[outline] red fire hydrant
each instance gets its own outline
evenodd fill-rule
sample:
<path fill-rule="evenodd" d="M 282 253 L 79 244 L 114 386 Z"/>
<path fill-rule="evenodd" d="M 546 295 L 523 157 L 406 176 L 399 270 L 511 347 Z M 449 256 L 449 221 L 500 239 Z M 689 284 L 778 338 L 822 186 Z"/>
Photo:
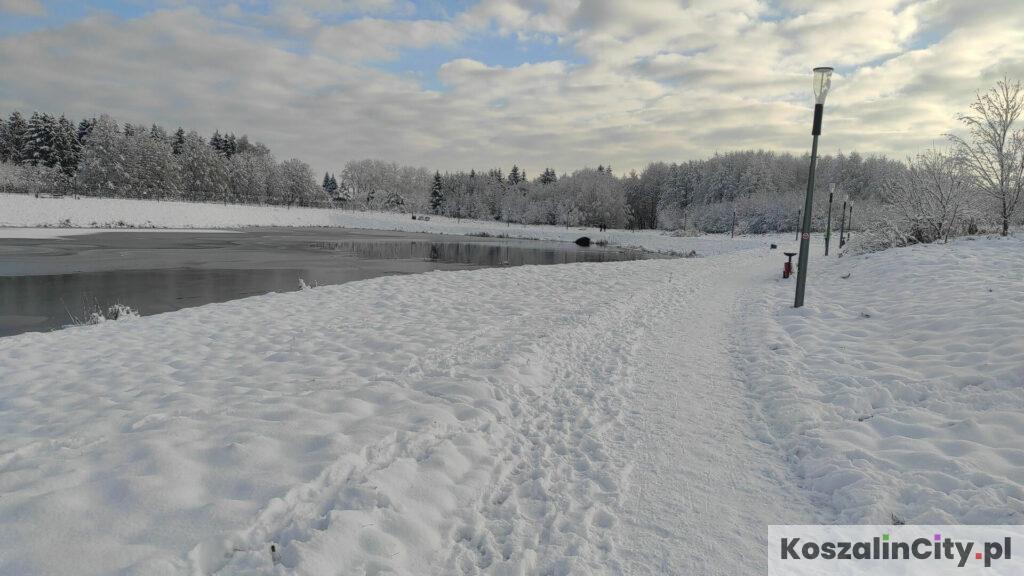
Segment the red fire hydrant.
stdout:
<path fill-rule="evenodd" d="M 799 253 L 793 252 L 783 252 L 788 258 L 787 262 L 784 263 L 783 274 L 783 279 L 788 279 L 793 271 L 793 267 L 792 258 Z"/>

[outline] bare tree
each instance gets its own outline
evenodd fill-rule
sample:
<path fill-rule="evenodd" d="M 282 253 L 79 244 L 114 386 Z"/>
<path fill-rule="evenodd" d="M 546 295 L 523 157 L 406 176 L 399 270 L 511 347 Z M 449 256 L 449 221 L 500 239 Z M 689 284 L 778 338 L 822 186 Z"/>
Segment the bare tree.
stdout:
<path fill-rule="evenodd" d="M 959 158 L 933 149 L 907 160 L 907 168 L 893 171 L 893 175 L 883 184 L 883 199 L 896 217 L 907 242 L 922 243 L 944 240 L 960 229 L 961 222 L 967 214 L 969 207 L 969 179 Z"/>
<path fill-rule="evenodd" d="M 1014 127 L 1024 110 L 1024 88 L 1019 81 L 1012 82 L 1005 78 L 986 93 L 977 95 L 975 102 L 971 106 L 972 113 L 958 115 L 959 120 L 967 127 L 968 137 L 949 135 L 976 186 L 995 201 L 1002 224 L 1002 235 L 1008 235 L 1010 222 L 1018 207 L 1024 191 L 1024 130 Z"/>

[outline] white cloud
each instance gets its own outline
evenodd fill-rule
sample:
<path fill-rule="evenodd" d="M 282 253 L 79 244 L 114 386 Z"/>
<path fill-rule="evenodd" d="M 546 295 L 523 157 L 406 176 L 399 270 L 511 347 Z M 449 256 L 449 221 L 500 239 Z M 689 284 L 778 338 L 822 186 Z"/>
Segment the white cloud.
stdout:
<path fill-rule="evenodd" d="M 904 155 L 941 140 L 975 93 L 1005 74 L 1024 78 L 1024 13 L 1015 0 L 995 0 L 970 6 L 954 0 L 784 0 L 772 4 L 756 0 L 629 1 L 623 0 L 484 0 L 460 14 L 444 20 L 362 16 L 358 10 L 403 11 L 405 2 L 309 0 L 277 3 L 274 8 L 293 17 L 279 27 L 288 38 L 273 40 L 240 2 L 211 13 L 195 7 L 161 11 L 132 20 L 97 15 L 69 25 L 0 39 L 1 107 L 43 109 L 79 117 L 109 111 L 122 120 L 244 132 L 271 145 L 279 155 L 305 158 L 319 170 L 336 169 L 348 159 L 372 157 L 445 169 L 520 164 L 535 174 L 546 165 L 562 170 L 601 163 L 625 170 L 656 160 L 682 160 L 736 148 L 757 147 L 804 152 L 809 143 L 811 67 L 824 63 L 839 66 L 826 112 L 823 148 Z M 479 52 L 415 74 L 382 71 L 369 63 L 401 58 L 410 51 L 442 46 L 457 54 L 463 41 L 497 33 L 529 43 L 534 36 L 554 37 L 572 58 L 499 66 Z M 325 24 L 320 15 L 346 13 L 346 22 Z M 442 90 L 425 88 L 421 74 L 440 79 Z"/>
<path fill-rule="evenodd" d="M 0 0 L 0 12 L 4 12 L 18 15 L 39 17 L 47 15 L 47 10 L 40 0 Z"/>
<path fill-rule="evenodd" d="M 453 45 L 463 37 L 463 32 L 450 22 L 429 20 L 394 20 L 363 18 L 338 25 L 321 27 L 313 40 L 313 45 L 318 53 L 351 61 L 380 60 L 391 60 L 397 58 L 401 49 L 414 49 L 437 45 Z"/>

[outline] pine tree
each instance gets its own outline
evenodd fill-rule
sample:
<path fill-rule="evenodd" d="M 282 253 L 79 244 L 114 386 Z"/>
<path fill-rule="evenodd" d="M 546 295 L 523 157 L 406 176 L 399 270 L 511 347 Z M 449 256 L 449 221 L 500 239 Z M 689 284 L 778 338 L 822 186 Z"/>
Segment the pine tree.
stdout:
<path fill-rule="evenodd" d="M 238 138 L 236 145 L 235 153 L 242 153 L 250 150 L 254 147 L 250 142 L 247 135 L 243 134 L 242 136 Z"/>
<path fill-rule="evenodd" d="M 15 111 L 10 116 L 6 125 L 7 137 L 7 144 L 9 151 L 9 160 L 13 163 L 20 163 L 26 161 L 26 143 L 28 132 L 28 124 L 20 112 Z"/>
<path fill-rule="evenodd" d="M 218 130 L 214 133 L 209 142 L 210 147 L 211 147 L 220 154 L 224 154 L 224 139 Z"/>
<path fill-rule="evenodd" d="M 338 190 L 338 184 L 334 174 L 332 174 L 330 178 L 329 185 L 329 191 L 333 196 Z"/>
<path fill-rule="evenodd" d="M 177 155 L 181 154 L 184 148 L 185 142 L 185 132 L 181 126 L 175 132 L 171 143 L 172 149 L 173 154 Z"/>
<path fill-rule="evenodd" d="M 83 144 L 88 137 L 96 123 L 98 119 L 94 118 L 84 119 L 79 123 L 76 134 L 79 144 Z"/>
<path fill-rule="evenodd" d="M 518 166 L 514 165 L 510 172 L 508 176 L 508 183 L 511 185 L 515 185 L 519 183 L 520 179 L 520 172 Z"/>
<path fill-rule="evenodd" d="M 163 127 L 153 123 L 150 129 L 150 137 L 156 140 L 167 142 L 169 139 L 166 131 Z"/>
<path fill-rule="evenodd" d="M 57 160 L 54 150 L 54 142 L 57 129 L 57 121 L 49 114 L 35 112 L 29 120 L 26 137 L 24 161 L 28 162 L 34 165 L 41 164 L 51 168 Z"/>
<path fill-rule="evenodd" d="M 7 128 L 7 121 L 0 117 L 0 162 L 9 162 L 10 160 L 11 153 L 9 141 L 9 136 Z"/>
<path fill-rule="evenodd" d="M 431 209 L 434 214 L 438 213 L 444 201 L 443 181 L 439 171 L 436 171 L 433 181 L 430 198 L 430 205 Z"/>
<path fill-rule="evenodd" d="M 53 134 L 51 160 L 55 166 L 59 166 L 62 171 L 68 176 L 72 176 L 77 169 L 80 159 L 81 147 L 74 124 L 62 115 L 58 120 Z"/>
<path fill-rule="evenodd" d="M 328 172 L 325 172 L 323 179 L 322 185 L 322 189 L 326 192 L 330 192 L 330 177 Z"/>
<path fill-rule="evenodd" d="M 226 157 L 230 157 L 237 152 L 237 141 L 235 135 L 232 133 L 224 139 L 223 152 Z"/>

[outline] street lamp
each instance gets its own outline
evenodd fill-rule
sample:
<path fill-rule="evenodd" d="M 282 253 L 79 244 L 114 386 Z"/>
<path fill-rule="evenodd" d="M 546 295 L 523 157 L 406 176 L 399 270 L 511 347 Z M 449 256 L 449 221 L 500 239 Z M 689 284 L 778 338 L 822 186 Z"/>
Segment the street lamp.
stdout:
<path fill-rule="evenodd" d="M 833 67 L 818 67 L 813 70 L 813 89 L 815 96 L 815 103 L 812 133 L 813 138 L 807 190 L 803 212 L 803 219 L 801 229 L 796 291 L 794 307 L 802 307 L 804 303 L 804 297 L 810 246 L 810 235 L 815 171 L 818 142 L 818 138 L 821 132 L 821 127 L 824 103 L 829 92 Z"/>

